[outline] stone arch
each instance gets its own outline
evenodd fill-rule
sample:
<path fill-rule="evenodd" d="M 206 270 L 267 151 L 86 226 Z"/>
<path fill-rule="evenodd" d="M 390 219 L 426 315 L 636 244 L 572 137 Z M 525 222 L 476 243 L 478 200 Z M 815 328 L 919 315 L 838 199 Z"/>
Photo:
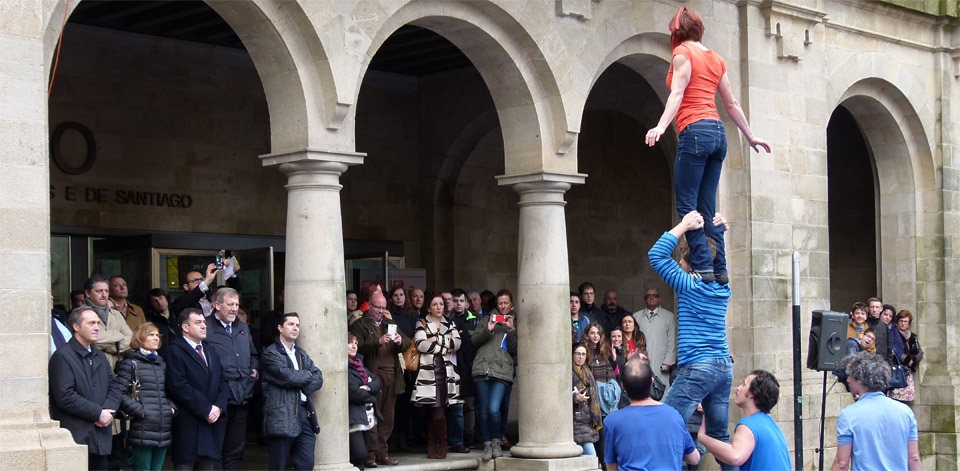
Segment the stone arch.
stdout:
<path fill-rule="evenodd" d="M 325 48 L 300 5 L 295 2 L 282 2 L 263 6 L 255 2 L 210 1 L 205 2 L 228 23 L 244 44 L 259 74 L 267 101 L 270 116 L 272 153 L 280 153 L 318 146 L 322 142 L 328 149 L 331 145 L 342 144 L 344 150 L 352 150 L 352 132 L 349 143 L 332 143 L 323 131 L 336 131 L 344 121 L 350 107 L 339 95 Z M 44 26 L 44 63 L 47 68 L 51 65 L 65 15 L 69 17 L 79 2 L 57 0 Z"/>
<path fill-rule="evenodd" d="M 360 82 L 374 54 L 391 34 L 405 24 L 426 28 L 442 36 L 459 48 L 478 70 L 494 102 L 503 134 L 505 157 L 505 173 L 509 175 L 531 173 L 546 170 L 576 172 L 576 160 L 561 158 L 573 147 L 577 133 L 570 130 L 556 78 L 535 41 L 519 22 L 496 4 L 484 1 L 469 2 L 415 3 L 406 4 L 390 15 L 373 37 L 360 74 L 356 79 Z"/>
<path fill-rule="evenodd" d="M 937 184 L 933 158 L 924 121 L 915 104 L 924 105 L 925 101 L 922 96 L 908 97 L 900 87 L 883 78 L 869 77 L 852 82 L 836 99 L 835 106 L 842 105 L 852 114 L 862 132 L 871 154 L 876 192 L 878 248 L 878 280 L 882 296 L 905 307 L 924 303 L 942 304 L 942 299 L 924 299 L 924 281 L 922 272 L 920 268 L 931 263 L 942 266 L 942 254 L 930 253 L 922 254 L 921 250 L 931 239 L 939 237 L 935 234 L 936 221 L 942 206 L 936 192 Z M 908 89 L 917 84 L 907 81 Z"/>

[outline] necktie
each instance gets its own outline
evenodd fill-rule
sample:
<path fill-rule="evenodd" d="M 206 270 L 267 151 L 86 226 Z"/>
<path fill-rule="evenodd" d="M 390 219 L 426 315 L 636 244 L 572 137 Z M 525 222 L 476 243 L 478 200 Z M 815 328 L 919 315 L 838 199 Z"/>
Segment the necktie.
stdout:
<path fill-rule="evenodd" d="M 227 324 L 226 326 L 226 330 L 229 336 L 232 336 L 232 324 Z"/>
<path fill-rule="evenodd" d="M 196 349 L 198 353 L 203 361 L 205 365 L 208 365 L 207 361 L 204 355 L 202 350 L 202 346 L 198 344 L 196 347 Z"/>

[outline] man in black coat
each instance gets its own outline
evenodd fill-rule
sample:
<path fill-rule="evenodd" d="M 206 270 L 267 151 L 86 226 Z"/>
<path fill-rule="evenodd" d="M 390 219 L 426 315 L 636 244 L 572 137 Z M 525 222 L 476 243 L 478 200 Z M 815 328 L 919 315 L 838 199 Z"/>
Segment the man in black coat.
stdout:
<path fill-rule="evenodd" d="M 96 312 L 86 306 L 72 310 L 68 322 L 74 334 L 63 348 L 57 349 L 49 360 L 49 393 L 51 418 L 60 422 L 60 426 L 70 431 L 75 443 L 88 446 L 88 468 L 92 470 L 107 469 L 112 443 L 112 426 L 115 413 L 119 406 L 123 388 L 113 375 L 107 357 L 99 350 L 92 347 L 100 334 L 99 317 Z"/>
<path fill-rule="evenodd" d="M 217 352 L 222 362 L 223 372 L 229 387 L 228 405 L 225 414 L 227 422 L 222 455 L 223 470 L 236 471 L 242 469 L 243 453 L 246 435 L 249 402 L 252 398 L 254 386 L 258 380 L 259 356 L 255 348 L 252 337 L 246 324 L 237 319 L 240 306 L 238 292 L 232 288 L 223 287 L 216 291 L 214 306 L 214 314 L 206 318 L 207 328 L 206 340 Z"/>
<path fill-rule="evenodd" d="M 169 307 L 171 315 L 179 319 L 180 313 L 187 308 L 197 308 L 201 310 L 204 317 L 209 316 L 213 311 L 213 304 L 207 298 L 207 293 L 214 288 L 213 284 L 216 279 L 216 275 L 218 271 L 214 263 L 210 263 L 207 267 L 205 274 L 195 271 L 188 272 L 182 286 L 185 294 L 176 299 Z"/>
<path fill-rule="evenodd" d="M 295 470 L 312 470 L 314 466 L 314 451 L 318 427 L 315 409 L 309 395 L 321 388 L 323 383 L 322 372 L 317 368 L 304 350 L 295 344 L 299 334 L 299 318 L 297 313 L 284 313 L 277 328 L 279 336 L 275 342 L 265 348 L 262 356 L 263 378 L 263 389 L 265 401 L 264 431 L 269 443 L 269 470 L 285 470 L 288 453 L 293 455 Z"/>
<path fill-rule="evenodd" d="M 179 318 L 183 336 L 178 336 L 168 348 L 167 369 L 167 396 L 178 406 L 178 414 L 174 417 L 172 455 L 175 470 L 210 470 L 219 469 L 225 431 L 226 420 L 221 415 L 227 404 L 229 389 L 217 350 L 205 341 L 207 333 L 207 326 L 202 311 L 196 308 L 187 308 L 182 311 Z"/>

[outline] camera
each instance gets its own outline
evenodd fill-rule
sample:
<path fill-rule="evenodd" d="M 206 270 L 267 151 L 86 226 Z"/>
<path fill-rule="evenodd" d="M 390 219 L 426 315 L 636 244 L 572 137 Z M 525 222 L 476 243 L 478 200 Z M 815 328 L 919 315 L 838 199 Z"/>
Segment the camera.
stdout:
<path fill-rule="evenodd" d="M 215 258 L 215 263 L 217 271 L 218 270 L 223 270 L 224 266 L 224 256 L 225 252 L 224 250 L 220 250 L 217 254 Z"/>
<path fill-rule="evenodd" d="M 506 321 L 506 316 L 504 315 L 495 314 L 491 316 L 494 322 L 497 323 L 505 323 Z"/>

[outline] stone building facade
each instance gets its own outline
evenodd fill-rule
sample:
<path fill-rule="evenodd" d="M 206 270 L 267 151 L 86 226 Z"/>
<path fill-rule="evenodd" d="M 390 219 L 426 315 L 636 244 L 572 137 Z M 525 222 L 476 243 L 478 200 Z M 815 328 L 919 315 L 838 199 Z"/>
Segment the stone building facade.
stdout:
<path fill-rule="evenodd" d="M 705 43 L 726 58 L 731 81 L 755 132 L 773 143 L 773 155 L 753 154 L 725 115 L 730 147 L 720 189 L 720 208 L 732 223 L 727 239 L 733 289 L 728 324 L 738 379 L 757 367 L 775 372 L 784 393 L 775 413 L 793 447 L 793 419 L 790 276 L 793 251 L 801 253 L 803 332 L 813 309 L 847 310 L 850 302 L 875 295 L 913 314 L 927 357 L 918 377 L 917 414 L 925 469 L 956 469 L 960 396 L 959 302 L 960 274 L 952 247 L 960 238 L 960 163 L 955 161 L 960 45 L 956 6 L 945 1 L 815 0 L 628 1 L 624 0 L 450 1 L 207 1 L 243 43 L 243 50 L 160 39 L 67 22 L 78 1 L 21 0 L 0 5 L 0 330 L 0 468 L 71 469 L 86 453 L 50 420 L 47 408 L 48 297 L 52 231 L 105 234 L 164 231 L 285 237 L 285 309 L 301 313 L 303 342 L 328 379 L 317 397 L 328 438 L 317 443 L 319 469 L 347 469 L 346 394 L 344 239 L 401 240 L 408 265 L 425 268 L 430 285 L 513 289 L 522 323 L 538 329 L 521 329 L 517 392 L 520 441 L 498 469 L 588 469 L 570 428 L 567 293 L 582 280 L 620 291 L 622 303 L 638 311 L 644 285 L 659 283 L 646 262 L 646 250 L 674 220 L 671 180 L 675 132 L 652 149 L 642 145 L 642 135 L 658 120 L 667 92 L 665 77 L 671 52 L 665 24 L 680 5 L 697 9 L 706 23 Z M 413 77 L 370 67 L 391 36 L 413 25 L 450 41 L 472 64 L 466 67 Z M 98 164 L 84 172 L 66 173 L 51 159 L 51 139 L 67 151 L 83 149 L 89 138 L 52 139 L 61 123 L 79 123 L 95 137 Z M 821 386 L 820 373 L 803 371 L 803 468 L 815 469 Z M 826 398 L 826 460 L 832 460 L 835 417 L 850 398 L 834 392 Z M 166 193 L 165 204 L 131 204 L 129 192 Z"/>

